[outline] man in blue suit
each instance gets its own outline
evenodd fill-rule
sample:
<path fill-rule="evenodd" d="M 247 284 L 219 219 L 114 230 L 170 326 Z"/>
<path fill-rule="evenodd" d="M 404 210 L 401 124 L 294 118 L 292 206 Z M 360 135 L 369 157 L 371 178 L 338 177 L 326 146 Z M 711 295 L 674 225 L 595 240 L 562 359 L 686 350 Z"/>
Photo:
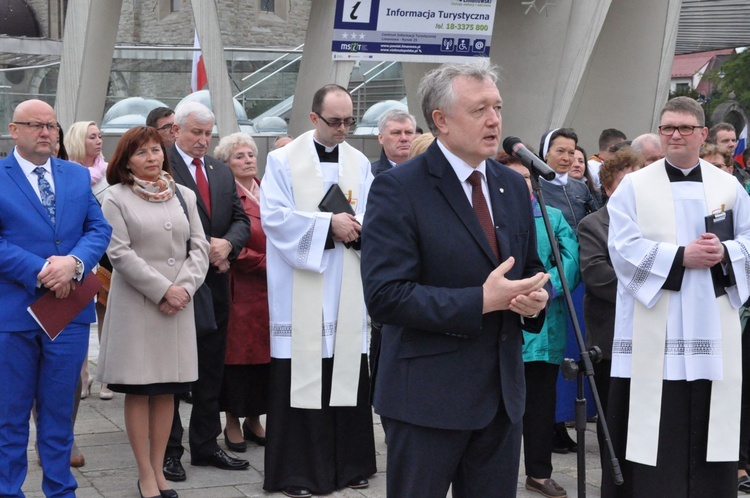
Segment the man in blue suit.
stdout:
<path fill-rule="evenodd" d="M 47 497 L 74 497 L 77 484 L 69 468 L 73 431 L 71 417 L 78 378 L 87 350 L 90 325 L 96 319 L 93 301 L 52 341 L 27 311 L 27 307 L 47 292 L 54 292 L 58 299 L 66 299 L 79 280 L 97 264 L 107 247 L 111 231 L 90 189 L 90 174 L 80 165 L 52 158 L 58 139 L 58 126 L 54 110 L 43 101 L 29 100 L 17 105 L 8 129 L 16 145 L 11 154 L 0 162 L 0 366 L 0 497 L 23 497 L 21 489 L 27 472 L 27 448 L 31 407 L 36 400 L 38 449 L 43 469 L 42 489 Z"/>
<path fill-rule="evenodd" d="M 362 275 L 367 306 L 373 321 L 383 322 L 381 350 L 374 395 L 374 409 L 381 416 L 388 446 L 388 497 L 444 498 L 451 484 L 454 497 L 516 496 L 525 393 L 521 327 L 537 332 L 543 323 L 548 291 L 546 274 L 536 252 L 535 224 L 525 181 L 520 175 L 488 158 L 496 155 L 501 133 L 501 99 L 496 85 L 497 75 L 485 58 L 472 63 L 443 65 L 424 76 L 419 89 L 424 115 L 436 139 L 427 152 L 376 177 L 371 189 L 362 234 Z"/>

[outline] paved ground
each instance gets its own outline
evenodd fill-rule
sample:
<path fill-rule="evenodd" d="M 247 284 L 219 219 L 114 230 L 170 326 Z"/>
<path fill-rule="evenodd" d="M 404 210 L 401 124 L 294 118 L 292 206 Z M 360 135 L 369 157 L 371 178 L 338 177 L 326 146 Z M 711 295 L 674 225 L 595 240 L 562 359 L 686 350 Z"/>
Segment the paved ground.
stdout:
<path fill-rule="evenodd" d="M 95 382 L 90 397 L 82 401 L 75 430 L 77 443 L 86 459 L 85 467 L 73 470 L 79 485 L 77 496 L 81 498 L 130 498 L 138 496 L 136 485 L 137 474 L 134 459 L 124 431 L 123 394 L 116 394 L 114 399 L 109 401 L 100 400 L 98 396 L 99 384 Z M 266 493 L 262 488 L 264 466 L 263 448 L 250 444 L 247 453 L 237 455 L 250 460 L 250 468 L 245 471 L 224 471 L 208 467 L 193 467 L 189 465 L 189 454 L 182 459 L 188 475 L 187 481 L 173 484 L 182 498 L 284 497 L 281 493 Z M 382 428 L 376 415 L 375 432 L 378 473 L 370 478 L 370 487 L 363 490 L 342 490 L 329 495 L 337 498 L 385 497 L 386 465 L 386 451 Z M 588 424 L 586 447 L 587 483 L 586 497 L 599 498 L 600 469 L 594 424 Z M 553 455 L 554 479 L 568 491 L 570 497 L 577 496 L 576 454 Z M 34 434 L 32 424 L 32 435 L 29 447 L 29 472 L 23 490 L 29 498 L 43 497 L 41 490 L 41 469 L 36 463 L 36 454 L 33 447 Z M 94 371 L 99 350 L 94 327 L 89 354 L 91 370 Z M 518 496 L 522 498 L 538 498 L 542 495 L 524 490 L 524 475 L 519 475 Z M 180 408 L 183 424 L 187 427 L 190 405 L 183 403 Z M 223 446 L 223 436 L 219 443 Z"/>

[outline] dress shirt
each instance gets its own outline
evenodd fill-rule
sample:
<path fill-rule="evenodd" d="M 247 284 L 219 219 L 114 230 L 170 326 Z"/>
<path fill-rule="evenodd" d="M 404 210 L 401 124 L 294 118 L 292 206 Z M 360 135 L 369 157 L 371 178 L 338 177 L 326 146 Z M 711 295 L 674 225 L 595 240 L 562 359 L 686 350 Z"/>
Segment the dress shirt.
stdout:
<path fill-rule="evenodd" d="M 44 177 L 50 185 L 50 187 L 53 193 L 55 192 L 54 178 L 52 173 L 51 162 L 49 158 L 47 160 L 44 164 L 38 165 L 32 163 L 19 155 L 15 147 L 13 148 L 13 154 L 34 191 L 41 202 L 41 196 L 38 184 L 38 175 L 34 173 L 34 169 L 40 166 L 44 168 L 47 173 Z"/>
<path fill-rule="evenodd" d="M 175 144 L 175 147 L 185 163 L 194 181 L 197 185 L 196 176 L 196 166 L 192 162 L 194 158 L 190 156 L 180 149 L 180 147 Z M 211 185 L 210 183 L 206 169 L 206 164 L 204 158 L 200 158 L 207 184 Z"/>
<path fill-rule="evenodd" d="M 473 167 L 451 152 L 437 139 L 438 145 L 456 174 L 458 178 L 470 204 L 473 206 L 472 199 L 472 186 L 468 181 L 469 176 L 476 170 L 480 172 L 482 177 L 482 192 L 485 198 L 494 225 L 494 218 L 491 199 L 489 193 L 486 176 L 486 161 L 482 161 L 476 168 Z"/>

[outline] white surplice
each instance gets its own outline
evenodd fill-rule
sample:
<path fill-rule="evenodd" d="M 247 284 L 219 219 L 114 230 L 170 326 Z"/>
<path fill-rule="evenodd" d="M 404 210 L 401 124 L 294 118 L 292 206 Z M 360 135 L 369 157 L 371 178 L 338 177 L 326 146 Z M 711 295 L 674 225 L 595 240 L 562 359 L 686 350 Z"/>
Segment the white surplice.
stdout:
<path fill-rule="evenodd" d="M 739 318 L 736 312 L 750 294 L 750 200 L 738 181 L 703 160 L 700 164 L 703 182 L 687 181 L 669 182 L 663 159 L 638 172 L 626 176 L 608 203 L 610 217 L 609 250 L 618 281 L 615 329 L 612 357 L 612 377 L 632 378 L 628 426 L 638 427 L 628 432 L 627 459 L 648 465 L 656 465 L 662 380 L 713 380 L 709 427 L 708 461 L 736 461 L 739 438 L 739 388 L 741 377 L 739 346 Z M 679 247 L 684 247 L 706 232 L 706 215 L 732 209 L 735 239 L 723 241 L 729 262 L 721 266 L 724 273 L 734 277 L 734 284 L 723 287 L 727 295 L 716 298 L 711 270 L 685 268 L 679 292 L 662 289 L 667 280 Z"/>
<path fill-rule="evenodd" d="M 295 269 L 324 273 L 324 293 L 322 316 L 322 357 L 329 358 L 333 357 L 343 269 L 343 254 L 346 249 L 342 243 L 336 241 L 335 248 L 326 250 L 325 246 L 332 215 L 328 213 L 296 210 L 292 185 L 291 169 L 285 147 L 268 154 L 265 174 L 261 183 L 261 220 L 267 239 L 267 271 L 271 342 L 271 358 L 290 359 L 292 355 L 292 339 L 293 273 Z M 310 167 L 315 169 L 317 175 L 322 177 L 324 188 L 320 193 L 321 200 L 329 187 L 339 181 L 340 167 L 338 163 L 320 163 L 311 135 L 306 135 L 309 142 L 309 155 Z M 361 183 L 355 211 L 357 220 L 362 223 L 365 211 L 368 192 L 373 179 L 369 161 L 363 154 L 358 153 Z M 362 324 L 362 353 L 367 353 L 367 326 L 365 318 Z"/>

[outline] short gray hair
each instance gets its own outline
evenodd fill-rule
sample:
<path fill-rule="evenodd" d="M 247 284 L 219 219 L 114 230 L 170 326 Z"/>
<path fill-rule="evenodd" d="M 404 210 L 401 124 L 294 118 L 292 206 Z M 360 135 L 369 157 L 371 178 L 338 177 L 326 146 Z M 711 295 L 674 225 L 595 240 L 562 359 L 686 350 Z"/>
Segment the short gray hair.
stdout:
<path fill-rule="evenodd" d="M 258 152 L 257 145 L 252 136 L 243 132 L 236 132 L 222 138 L 214 150 L 214 156 L 221 161 L 227 164 L 233 152 L 240 146 L 249 146 L 257 158 Z"/>
<path fill-rule="evenodd" d="M 416 120 L 414 116 L 407 112 L 400 109 L 390 109 L 382 114 L 378 121 L 378 131 L 382 134 L 385 130 L 387 124 L 392 121 L 401 123 L 403 122 L 410 121 L 412 125 L 413 130 L 416 130 Z"/>
<path fill-rule="evenodd" d="M 496 85 L 498 80 L 497 67 L 490 62 L 489 58 L 479 57 L 470 62 L 460 63 L 447 63 L 427 73 L 422 79 L 419 85 L 418 94 L 426 122 L 431 132 L 437 136 L 439 132 L 432 117 L 433 110 L 439 109 L 446 111 L 450 111 L 455 103 L 456 96 L 453 90 L 453 81 L 460 76 L 482 81 L 489 79 Z"/>
<path fill-rule="evenodd" d="M 649 144 L 656 147 L 661 148 L 661 141 L 659 135 L 652 133 L 647 133 L 649 134 L 644 134 L 637 137 L 632 141 L 631 146 L 632 149 L 639 153 L 643 153 L 645 147 Z"/>
<path fill-rule="evenodd" d="M 189 101 L 178 106 L 175 111 L 175 117 L 174 122 L 181 127 L 185 125 L 189 116 L 192 116 L 194 120 L 201 124 L 206 124 L 210 122 L 213 124 L 215 123 L 215 115 L 208 107 L 201 103 L 193 101 Z"/>

